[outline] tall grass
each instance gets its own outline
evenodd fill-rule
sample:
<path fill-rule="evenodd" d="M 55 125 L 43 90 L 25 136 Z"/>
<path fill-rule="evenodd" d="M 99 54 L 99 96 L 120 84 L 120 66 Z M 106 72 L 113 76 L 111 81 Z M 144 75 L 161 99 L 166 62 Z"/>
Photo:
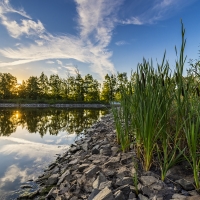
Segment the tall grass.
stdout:
<path fill-rule="evenodd" d="M 143 164 L 144 171 L 148 171 L 153 164 L 159 163 L 161 174 L 161 179 L 164 180 L 167 172 L 174 165 L 182 160 L 186 157 L 191 164 L 194 174 L 196 187 L 199 188 L 199 179 L 198 175 L 200 162 L 199 157 L 200 143 L 199 145 L 200 117 L 199 111 L 194 114 L 194 107 L 200 109 L 199 93 L 198 86 L 195 85 L 196 81 L 194 76 L 183 77 L 183 71 L 186 58 L 184 54 L 186 44 L 185 35 L 185 31 L 182 21 L 181 23 L 181 28 L 182 42 L 180 50 L 179 57 L 177 56 L 176 67 L 175 71 L 173 73 L 170 69 L 169 63 L 165 60 L 165 52 L 161 64 L 157 64 L 157 67 L 154 67 L 152 61 L 149 62 L 144 59 L 142 63 L 137 66 L 137 71 L 132 78 L 128 87 L 123 89 L 122 93 L 121 106 L 119 109 L 113 109 L 114 116 L 117 132 L 117 138 L 124 151 L 128 150 L 128 146 L 130 143 L 134 143 L 134 147 L 138 157 Z M 177 55 L 178 55 L 176 46 L 175 48 Z"/>

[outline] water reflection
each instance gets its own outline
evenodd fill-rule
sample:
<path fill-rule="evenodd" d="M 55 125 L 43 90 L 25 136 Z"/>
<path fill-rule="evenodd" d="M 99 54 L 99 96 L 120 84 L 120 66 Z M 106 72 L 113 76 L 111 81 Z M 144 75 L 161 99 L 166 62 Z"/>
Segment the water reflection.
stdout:
<path fill-rule="evenodd" d="M 78 137 L 78 133 L 81 133 L 84 129 L 88 128 L 99 119 L 100 116 L 106 114 L 107 110 L 89 109 L 34 109 L 22 109 L 18 110 L 9 108 L 5 109 L 0 108 L 0 199 L 16 199 L 16 192 L 22 192 L 19 189 L 22 184 L 26 183 L 29 179 L 34 179 L 40 175 L 44 168 L 49 165 L 49 163 L 55 160 L 57 154 L 59 154 L 66 150 L 74 141 Z"/>
<path fill-rule="evenodd" d="M 38 108 L 21 109 L 19 110 L 7 108 L 8 109 L 2 108 L 0 110 L 1 115 L 0 118 L 0 136 L 9 136 L 16 131 L 16 127 L 20 126 L 27 129 L 29 133 L 39 133 L 43 137 L 48 131 L 52 135 L 57 135 L 61 131 L 65 131 L 70 134 L 75 133 L 79 133 L 83 130 L 89 127 L 98 119 L 100 115 L 104 115 L 108 110 L 88 109 L 69 109 L 65 110 L 61 109 L 46 109 L 41 108 L 37 109 Z"/>

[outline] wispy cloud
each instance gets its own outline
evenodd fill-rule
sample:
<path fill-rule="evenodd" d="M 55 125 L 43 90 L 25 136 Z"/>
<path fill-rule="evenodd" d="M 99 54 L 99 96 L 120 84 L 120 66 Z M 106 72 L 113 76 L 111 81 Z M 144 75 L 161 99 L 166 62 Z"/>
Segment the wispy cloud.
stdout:
<path fill-rule="evenodd" d="M 119 46 L 125 45 L 128 44 L 126 41 L 122 40 L 120 41 L 115 42 L 116 45 Z"/>
<path fill-rule="evenodd" d="M 5 48 L 0 50 L 0 53 L 7 58 L 12 59 L 10 62 L 0 63 L 0 66 L 13 66 L 36 61 L 54 59 L 74 59 L 84 63 L 87 63 L 93 71 L 99 74 L 103 78 L 106 73 L 113 72 L 115 71 L 114 66 L 111 61 L 112 52 L 106 49 L 112 38 L 112 34 L 117 18 L 116 13 L 123 1 L 124 0 L 112 0 L 108 1 L 104 0 L 95 1 L 91 0 L 84 1 L 80 0 L 75 0 L 78 16 L 77 20 L 80 33 L 77 37 L 70 35 L 53 35 L 46 30 L 41 22 L 32 20 L 30 16 L 27 15 L 25 11 L 15 9 L 10 5 L 8 0 L 0 2 L 0 14 L 1 22 L 7 29 L 10 35 L 15 38 L 19 38 L 24 35 L 27 37 L 32 38 L 34 42 L 29 44 L 28 46 L 22 45 L 12 48 Z M 20 23 L 14 20 L 10 20 L 5 16 L 10 13 L 17 13 L 25 18 Z"/>
<path fill-rule="evenodd" d="M 190 4 L 197 0 L 193 0 L 190 1 L 186 0 L 159 0 L 161 1 L 155 0 L 148 1 L 144 0 L 142 0 L 138 2 L 137 1 L 137 8 L 143 8 L 143 12 L 136 15 L 131 14 L 131 16 L 127 17 L 126 16 L 123 20 L 119 20 L 120 23 L 125 24 L 143 25 L 144 24 L 153 24 L 161 20 L 163 20 L 170 17 L 189 4 Z M 134 12 L 134 7 L 136 4 L 132 4 Z"/>
<path fill-rule="evenodd" d="M 52 61 L 48 60 L 50 61 L 46 61 L 47 64 L 54 64 L 56 62 Z"/>

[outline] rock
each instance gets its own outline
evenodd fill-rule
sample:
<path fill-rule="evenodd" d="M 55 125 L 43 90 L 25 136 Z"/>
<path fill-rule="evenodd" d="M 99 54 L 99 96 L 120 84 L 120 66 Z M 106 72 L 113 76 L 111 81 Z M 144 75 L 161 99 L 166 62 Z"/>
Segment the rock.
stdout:
<path fill-rule="evenodd" d="M 149 200 L 149 198 L 146 198 L 148 197 L 141 195 L 143 194 L 139 194 L 139 196 L 138 194 L 139 200 Z"/>
<path fill-rule="evenodd" d="M 95 175 L 97 175 L 95 174 L 99 171 L 99 167 L 95 165 L 91 165 L 87 170 L 85 173 L 85 174 L 87 178 L 91 178 Z"/>
<path fill-rule="evenodd" d="M 101 152 L 97 149 L 92 149 L 92 154 L 99 154 Z"/>
<path fill-rule="evenodd" d="M 185 179 L 180 179 L 175 182 L 179 184 L 184 188 L 184 189 L 188 191 L 196 189 L 195 188 L 193 184 L 193 183 Z"/>
<path fill-rule="evenodd" d="M 78 171 L 82 172 L 83 170 L 89 167 L 89 164 L 85 164 L 87 163 L 83 164 L 78 167 Z"/>
<path fill-rule="evenodd" d="M 131 193 L 130 186 L 128 185 L 124 185 L 119 187 L 115 190 L 113 191 L 115 192 L 121 190 L 123 193 L 126 199 L 127 198 L 128 198 L 130 191 Z"/>
<path fill-rule="evenodd" d="M 46 184 L 49 185 L 53 185 L 57 183 L 58 181 L 59 174 L 54 174 L 52 175 L 48 178 L 48 179 Z"/>
<path fill-rule="evenodd" d="M 102 182 L 106 182 L 107 180 L 105 176 L 101 173 L 99 173 L 99 175 L 95 181 L 93 183 L 93 188 L 99 188 L 99 187 Z"/>
<path fill-rule="evenodd" d="M 154 176 L 141 176 L 140 179 L 143 184 L 143 185 L 148 186 L 158 181 L 157 180 Z"/>
<path fill-rule="evenodd" d="M 113 147 L 111 148 L 112 154 L 112 156 L 116 156 L 119 151 L 119 148 L 117 147 Z"/>
<path fill-rule="evenodd" d="M 114 200 L 114 197 L 111 190 L 107 187 L 106 187 L 98 193 L 93 199 L 94 200 Z"/>
<path fill-rule="evenodd" d="M 100 150 L 100 154 L 107 156 L 111 156 L 112 152 L 110 147 L 106 147 L 108 148 L 101 148 Z"/>
<path fill-rule="evenodd" d="M 123 177 L 128 176 L 129 176 L 130 172 L 131 171 L 127 170 L 127 168 L 123 166 L 119 168 L 117 172 L 117 176 L 116 174 L 117 177 L 122 179 Z"/>
<path fill-rule="evenodd" d="M 105 188 L 106 187 L 110 188 L 112 183 L 112 181 L 108 181 L 100 183 L 99 188 L 99 190 L 101 190 Z"/>
<path fill-rule="evenodd" d="M 132 185 L 133 185 L 133 178 L 129 177 L 124 177 L 122 180 L 122 185 L 127 185 L 125 184 Z"/>
<path fill-rule="evenodd" d="M 124 154 L 121 159 L 121 164 L 128 164 L 133 161 L 133 159 L 134 155 L 130 154 Z"/>
<path fill-rule="evenodd" d="M 104 164 L 104 166 L 105 168 L 110 167 L 116 166 L 119 165 L 120 158 L 118 157 L 112 157 L 109 161 Z"/>
<path fill-rule="evenodd" d="M 88 198 L 88 200 L 93 200 L 96 195 L 100 192 L 100 190 L 95 188 L 92 192 Z"/>
<path fill-rule="evenodd" d="M 32 186 L 30 185 L 24 185 L 20 186 L 22 189 L 32 188 Z"/>
<path fill-rule="evenodd" d="M 125 198 L 122 191 L 121 190 L 117 190 L 119 191 L 115 192 L 114 196 L 115 198 L 113 199 L 118 200 L 125 200 Z"/>
<path fill-rule="evenodd" d="M 136 198 L 136 197 L 135 193 L 131 192 L 130 192 L 129 196 L 129 200 L 130 200 L 134 198 Z"/>
<path fill-rule="evenodd" d="M 58 182 L 57 185 L 58 186 L 61 184 L 66 177 L 69 178 L 71 177 L 70 172 L 70 170 L 66 170 L 60 177 Z"/>
<path fill-rule="evenodd" d="M 87 152 L 88 150 L 88 144 L 87 143 L 83 143 L 81 146 L 82 149 Z"/>
<path fill-rule="evenodd" d="M 174 194 L 172 197 L 172 199 L 178 199 L 185 200 L 187 197 L 183 195 L 178 194 Z"/>
<path fill-rule="evenodd" d="M 49 192 L 45 198 L 47 199 L 56 198 L 57 194 L 58 196 L 58 191 L 56 187 L 53 187 Z"/>
<path fill-rule="evenodd" d="M 76 165 L 78 163 L 78 159 L 75 159 L 73 160 L 68 163 L 69 167 L 73 165 Z"/>

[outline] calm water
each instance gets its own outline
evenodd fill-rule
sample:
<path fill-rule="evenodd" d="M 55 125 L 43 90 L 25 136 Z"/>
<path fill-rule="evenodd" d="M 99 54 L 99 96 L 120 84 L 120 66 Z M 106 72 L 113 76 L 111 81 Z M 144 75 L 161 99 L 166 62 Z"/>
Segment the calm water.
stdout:
<path fill-rule="evenodd" d="M 83 133 L 86 128 L 88 128 L 99 119 L 102 115 L 107 114 L 107 110 L 91 109 L 56 109 L 30 108 L 22 109 L 0 108 L 0 199 L 16 199 L 16 196 L 21 193 L 20 186 L 30 184 L 34 189 L 38 186 L 33 182 L 29 180 L 36 179 L 43 171 L 43 169 L 56 159 L 57 154 L 61 154 Z"/>

